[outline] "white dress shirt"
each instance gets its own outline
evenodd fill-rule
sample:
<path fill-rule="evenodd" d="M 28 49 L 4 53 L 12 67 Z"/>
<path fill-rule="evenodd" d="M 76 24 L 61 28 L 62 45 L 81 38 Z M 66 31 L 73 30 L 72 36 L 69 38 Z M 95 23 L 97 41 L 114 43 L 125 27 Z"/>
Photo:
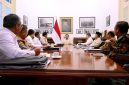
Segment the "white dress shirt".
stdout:
<path fill-rule="evenodd" d="M 39 38 L 35 37 L 34 37 L 33 41 L 34 45 L 37 45 L 42 46 L 41 42 L 40 42 Z"/>
<path fill-rule="evenodd" d="M 96 38 L 90 46 L 93 47 L 97 47 L 102 43 L 101 38 L 97 38 L 97 40 Z"/>
<path fill-rule="evenodd" d="M 5 28 L 1 30 L 0 31 L 0 37 L 1 35 L 0 40 L 0 60 L 6 59 L 10 59 L 19 57 L 23 57 L 34 56 L 35 54 L 35 52 L 34 51 L 26 50 L 22 50 L 19 46 L 17 41 L 17 37 L 16 36 L 13 32 L 6 28 Z"/>
<path fill-rule="evenodd" d="M 87 46 L 93 43 L 93 41 L 92 37 L 89 37 L 86 42 L 87 43 L 82 43 L 80 44 L 87 45 Z"/>
<path fill-rule="evenodd" d="M 48 46 L 48 42 L 46 37 L 42 36 L 40 40 L 42 44 L 47 44 Z"/>
<path fill-rule="evenodd" d="M 25 40 L 26 40 L 28 44 L 34 46 L 34 43 L 32 37 L 28 35 Z"/>
<path fill-rule="evenodd" d="M 35 43 L 37 43 L 33 38 L 32 40 L 31 36 L 28 36 L 27 35 L 26 40 L 29 46 L 30 45 L 31 45 L 35 47 L 42 47 L 42 45 L 38 45 Z"/>

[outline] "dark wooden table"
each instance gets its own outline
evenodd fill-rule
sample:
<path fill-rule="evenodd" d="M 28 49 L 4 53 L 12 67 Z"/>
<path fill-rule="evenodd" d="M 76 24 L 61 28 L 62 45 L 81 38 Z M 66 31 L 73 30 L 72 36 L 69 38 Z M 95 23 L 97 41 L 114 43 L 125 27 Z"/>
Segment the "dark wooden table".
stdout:
<path fill-rule="evenodd" d="M 70 85 L 87 85 L 88 78 L 128 78 L 129 76 L 129 74 L 120 66 L 109 58 L 105 56 L 101 57 L 97 56 L 98 57 L 93 56 L 93 53 L 84 52 L 83 49 L 77 49 L 72 47 L 74 46 L 66 45 L 61 49 L 60 55 L 63 57 L 60 59 L 54 59 L 50 58 L 51 62 L 48 67 L 47 69 L 36 69 L 18 70 L 11 70 L 13 69 L 7 70 L 0 70 L 0 76 L 9 77 L 23 77 L 32 78 L 36 79 L 37 85 L 67 85 L 65 84 Z"/>

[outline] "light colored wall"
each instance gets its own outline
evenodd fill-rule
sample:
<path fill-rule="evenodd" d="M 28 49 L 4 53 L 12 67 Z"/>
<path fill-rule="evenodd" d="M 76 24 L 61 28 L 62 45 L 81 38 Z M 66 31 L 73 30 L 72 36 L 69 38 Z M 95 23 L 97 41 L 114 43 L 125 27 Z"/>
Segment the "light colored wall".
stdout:
<path fill-rule="evenodd" d="M 129 10 L 129 1 L 125 0 L 119 0 L 119 20 L 124 20 L 129 21 L 128 16 L 129 18 L 129 12 L 128 14 Z M 125 2 L 126 1 L 128 2 Z"/>
<path fill-rule="evenodd" d="M 127 21 L 129 24 L 129 0 L 119 0 L 119 20 L 122 21 Z M 129 31 L 128 32 L 129 34 Z"/>
<path fill-rule="evenodd" d="M 16 11 L 16 0 L 12 0 L 11 4 L 8 3 L 4 0 L 0 0 L 0 3 L 2 3 L 2 20 L 6 14 L 5 11 L 6 7 L 10 8 L 11 12 L 11 13 L 15 13 Z"/>
<path fill-rule="evenodd" d="M 84 35 L 76 34 L 76 29 L 79 29 L 79 17 L 96 17 L 96 29 L 100 29 L 100 31 L 102 31 L 106 29 L 108 30 L 112 30 L 112 29 L 118 20 L 118 0 L 17 0 L 16 3 L 16 13 L 21 17 L 21 21 L 23 19 L 23 15 L 29 16 L 28 17 L 28 27 L 33 29 L 37 29 L 38 27 L 38 17 L 54 17 L 56 20 L 56 16 L 58 20 L 59 23 L 59 17 L 73 17 L 73 36 L 81 37 L 86 35 Z M 108 27 L 106 27 L 106 16 L 107 16 L 110 15 L 111 17 L 111 25 Z"/>

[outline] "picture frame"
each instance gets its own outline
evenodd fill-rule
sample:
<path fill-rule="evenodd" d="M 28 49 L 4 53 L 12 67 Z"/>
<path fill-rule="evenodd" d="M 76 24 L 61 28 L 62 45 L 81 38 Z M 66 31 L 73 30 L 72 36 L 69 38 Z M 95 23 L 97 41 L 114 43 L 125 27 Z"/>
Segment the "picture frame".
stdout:
<path fill-rule="evenodd" d="M 111 21 L 110 17 L 111 18 L 109 14 L 106 18 L 106 27 L 110 26 L 110 19 Z"/>
<path fill-rule="evenodd" d="M 79 17 L 79 28 L 95 28 L 95 17 Z"/>
<path fill-rule="evenodd" d="M 38 17 L 38 28 L 51 29 L 54 27 L 54 17 Z"/>
<path fill-rule="evenodd" d="M 99 29 L 84 29 L 84 34 L 88 33 L 92 34 L 96 34 L 94 33 L 99 32 Z"/>
<path fill-rule="evenodd" d="M 83 34 L 83 29 L 76 29 L 76 34 Z"/>
<path fill-rule="evenodd" d="M 12 0 L 5 0 L 6 2 L 11 4 Z"/>
<path fill-rule="evenodd" d="M 28 17 L 25 15 L 23 15 L 23 24 L 27 26 L 28 26 Z"/>
<path fill-rule="evenodd" d="M 73 17 L 60 17 L 60 23 L 61 33 L 64 34 L 72 34 L 73 32 Z"/>
<path fill-rule="evenodd" d="M 42 32 L 40 33 L 47 32 L 48 34 L 52 34 L 53 29 L 45 29 L 39 32 Z"/>

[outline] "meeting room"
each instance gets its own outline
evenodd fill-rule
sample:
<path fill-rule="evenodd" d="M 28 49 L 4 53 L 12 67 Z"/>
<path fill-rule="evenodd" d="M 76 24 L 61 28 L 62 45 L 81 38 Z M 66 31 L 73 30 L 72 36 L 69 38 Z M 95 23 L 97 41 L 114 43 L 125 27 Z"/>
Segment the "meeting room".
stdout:
<path fill-rule="evenodd" d="M 129 85 L 129 0 L 0 0 L 0 85 Z"/>

